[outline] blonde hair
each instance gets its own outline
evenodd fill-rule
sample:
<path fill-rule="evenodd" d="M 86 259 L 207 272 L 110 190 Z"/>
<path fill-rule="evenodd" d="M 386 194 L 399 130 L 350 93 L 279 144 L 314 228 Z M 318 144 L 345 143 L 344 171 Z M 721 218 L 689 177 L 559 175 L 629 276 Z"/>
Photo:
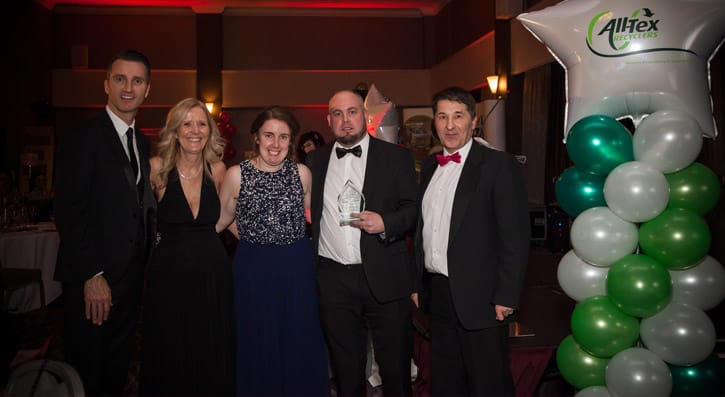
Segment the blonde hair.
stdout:
<path fill-rule="evenodd" d="M 165 125 L 160 132 L 160 140 L 158 144 L 158 154 L 162 161 L 162 165 L 159 174 L 162 186 L 166 186 L 169 172 L 176 167 L 176 163 L 180 155 L 180 146 L 177 136 L 177 131 L 189 111 L 196 107 L 201 108 L 205 115 L 210 129 L 209 137 L 203 149 L 202 154 L 204 164 L 203 168 L 206 175 L 211 177 L 210 164 L 222 160 L 225 146 L 225 142 L 221 135 L 216 123 L 204 104 L 200 101 L 194 98 L 186 98 L 177 103 L 168 113 Z"/>

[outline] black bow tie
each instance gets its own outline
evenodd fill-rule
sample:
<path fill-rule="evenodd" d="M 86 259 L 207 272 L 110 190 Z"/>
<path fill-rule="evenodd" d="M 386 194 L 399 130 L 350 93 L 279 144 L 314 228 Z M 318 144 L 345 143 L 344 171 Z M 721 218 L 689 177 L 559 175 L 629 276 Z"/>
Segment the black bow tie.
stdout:
<path fill-rule="evenodd" d="M 347 148 L 336 147 L 336 152 L 338 159 L 344 157 L 346 154 L 351 153 L 357 157 L 360 157 L 362 153 L 362 149 L 360 145 L 357 145 L 352 148 L 346 149 Z"/>

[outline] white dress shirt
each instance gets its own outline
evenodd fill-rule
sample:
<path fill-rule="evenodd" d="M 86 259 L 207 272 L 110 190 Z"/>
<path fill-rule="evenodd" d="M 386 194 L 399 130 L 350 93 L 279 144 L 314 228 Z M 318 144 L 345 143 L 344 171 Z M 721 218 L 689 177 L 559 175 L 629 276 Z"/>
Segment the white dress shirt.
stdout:
<path fill-rule="evenodd" d="M 366 133 L 364 137 L 358 144 L 362 150 L 361 156 L 357 157 L 350 153 L 338 159 L 335 149 L 343 146 L 336 142 L 331 152 L 325 181 L 323 197 L 323 207 L 320 228 L 320 234 L 318 251 L 319 255 L 343 264 L 362 264 L 360 249 L 360 229 L 348 225 L 340 226 L 340 220 L 341 216 L 338 207 L 338 196 L 348 180 L 361 192 L 364 185 L 364 181 L 370 138 Z"/>
<path fill-rule="evenodd" d="M 457 187 L 463 167 L 471 148 L 473 140 L 469 140 L 458 152 L 461 156 L 460 163 L 450 161 L 444 166 L 437 166 L 425 192 L 422 203 L 423 231 L 423 245 L 426 269 L 430 272 L 442 274 L 448 276 L 447 250 L 449 239 L 450 226 L 453 204 Z M 452 154 L 444 150 L 444 155 Z"/>
<path fill-rule="evenodd" d="M 129 128 L 133 128 L 135 133 L 135 120 L 129 125 L 128 125 L 114 113 L 110 109 L 107 105 L 106 110 L 113 124 L 115 129 L 118 134 L 123 147 L 130 162 L 130 155 L 129 150 L 127 145 L 127 141 L 126 134 Z M 134 147 L 134 151 L 136 154 L 136 159 L 139 170 L 141 170 L 140 163 L 138 147 L 137 142 L 134 135 L 133 143 Z M 139 172 L 137 176 L 136 181 L 138 183 L 141 176 Z"/>

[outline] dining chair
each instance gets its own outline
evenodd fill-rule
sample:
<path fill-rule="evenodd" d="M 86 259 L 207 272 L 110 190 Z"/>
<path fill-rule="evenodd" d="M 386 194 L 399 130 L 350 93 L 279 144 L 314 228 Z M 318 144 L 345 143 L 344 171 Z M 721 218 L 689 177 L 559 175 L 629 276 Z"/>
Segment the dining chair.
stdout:
<path fill-rule="evenodd" d="M 15 291 L 37 284 L 40 292 L 41 309 L 45 310 L 46 305 L 45 298 L 45 293 L 41 270 L 37 269 L 7 268 L 3 266 L 2 261 L 0 261 L 0 288 L 2 291 L 2 312 L 9 312 L 9 302 L 11 294 Z"/>

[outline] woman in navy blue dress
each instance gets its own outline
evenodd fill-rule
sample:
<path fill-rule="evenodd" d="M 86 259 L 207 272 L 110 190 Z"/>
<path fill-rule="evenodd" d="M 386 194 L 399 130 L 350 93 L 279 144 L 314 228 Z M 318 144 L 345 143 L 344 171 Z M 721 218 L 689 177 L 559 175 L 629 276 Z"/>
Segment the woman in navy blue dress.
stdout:
<path fill-rule="evenodd" d="M 221 231 L 235 221 L 232 230 L 240 239 L 236 252 L 233 269 L 234 287 L 234 304 L 237 341 L 237 395 L 326 395 L 330 393 L 325 349 L 317 309 L 318 304 L 314 283 L 311 243 L 305 235 L 305 208 L 309 207 L 311 176 L 308 167 L 290 160 L 290 148 L 300 125 L 289 111 L 280 107 L 274 106 L 264 110 L 252 123 L 251 131 L 258 155 L 228 169 L 220 195 L 222 210 L 216 231 Z"/>

